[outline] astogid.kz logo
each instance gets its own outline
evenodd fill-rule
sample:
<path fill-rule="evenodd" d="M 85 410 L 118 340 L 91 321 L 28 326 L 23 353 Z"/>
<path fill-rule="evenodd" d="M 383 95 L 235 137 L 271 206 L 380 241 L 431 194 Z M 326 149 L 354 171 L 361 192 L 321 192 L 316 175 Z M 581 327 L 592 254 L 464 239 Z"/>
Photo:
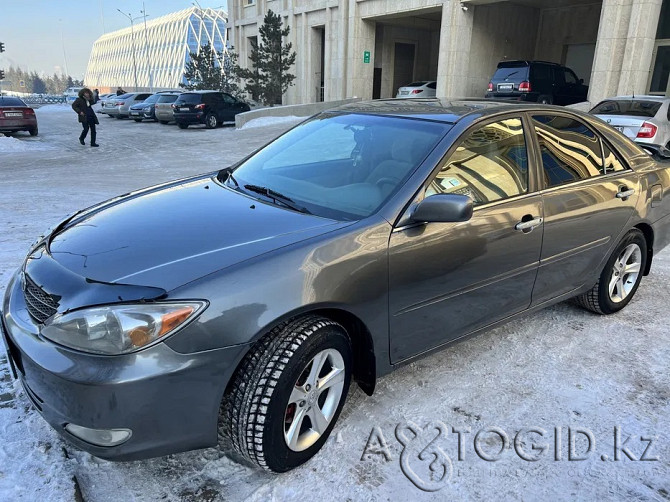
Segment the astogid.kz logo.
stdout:
<path fill-rule="evenodd" d="M 422 427 L 411 421 L 398 423 L 395 429 L 395 436 L 400 446 L 399 460 L 401 471 L 417 488 L 429 492 L 438 491 L 450 482 L 454 469 L 452 461 L 463 462 L 468 455 L 468 440 L 472 439 L 473 453 L 468 456 L 488 462 L 496 462 L 513 453 L 524 462 L 536 462 L 542 459 L 573 462 L 597 459 L 603 462 L 612 461 L 659 461 L 653 450 L 655 438 L 647 435 L 636 436 L 624 434 L 620 426 L 613 427 L 613 441 L 607 452 L 597 457 L 595 435 L 588 428 L 556 426 L 550 431 L 537 427 L 522 428 L 510 437 L 504 429 L 494 426 L 483 428 L 474 433 L 469 427 L 449 427 L 441 421 L 430 421 Z M 389 463 L 394 460 L 392 450 L 398 450 L 397 445 L 389 445 L 380 427 L 376 426 L 371 430 L 360 461 L 378 457 Z M 445 450 L 450 448 L 455 449 L 455 454 L 450 457 Z"/>

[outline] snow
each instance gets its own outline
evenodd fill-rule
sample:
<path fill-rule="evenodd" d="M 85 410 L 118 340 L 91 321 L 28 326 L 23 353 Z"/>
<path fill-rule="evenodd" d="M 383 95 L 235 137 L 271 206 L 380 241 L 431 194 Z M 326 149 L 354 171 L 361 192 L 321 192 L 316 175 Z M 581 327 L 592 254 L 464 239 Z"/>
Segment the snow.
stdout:
<path fill-rule="evenodd" d="M 275 476 L 239 463 L 216 447 L 138 462 L 113 463 L 97 459 L 64 443 L 31 406 L 18 384 L 10 379 L 5 358 L 0 356 L 0 501 L 74 501 L 76 482 L 87 501 L 331 500 L 433 500 L 456 499 L 535 500 L 668 499 L 670 491 L 670 310 L 670 250 L 655 256 L 651 275 L 645 277 L 634 301 L 621 313 L 611 317 L 593 315 L 566 302 L 486 332 L 406 366 L 378 381 L 374 396 L 368 397 L 354 387 L 330 439 L 314 459 L 292 472 Z M 211 130 L 100 118 L 98 149 L 79 145 L 77 116 L 67 107 L 37 109 L 40 128 L 39 144 L 52 149 L 18 151 L 0 159 L 0 222 L 0 292 L 4 289 L 35 237 L 69 213 L 109 197 L 155 183 L 217 169 L 237 161 L 292 125 L 288 122 L 240 130 L 228 127 Z M 430 480 L 429 461 L 420 461 L 416 455 L 435 437 L 437 429 L 419 428 L 442 421 L 448 434 L 438 444 L 450 458 L 453 473 L 437 492 L 423 492 L 400 469 L 405 461 L 423 481 Z M 475 453 L 474 436 L 487 427 L 499 427 L 510 439 L 500 461 L 484 461 Z M 594 454 L 584 461 L 568 460 L 568 427 L 592 430 L 596 442 Z M 614 427 L 620 425 L 628 449 L 639 459 L 647 445 L 639 437 L 655 437 L 649 456 L 658 461 L 613 461 Z M 531 443 L 548 445 L 539 462 L 524 461 L 515 454 L 514 438 L 518 430 L 535 426 L 547 431 L 543 440 L 526 433 L 518 446 L 532 453 Z M 374 427 L 387 443 L 389 462 L 382 453 L 363 455 Z M 562 430 L 562 460 L 554 460 L 554 428 Z M 483 448 L 491 454 L 501 449 L 493 434 L 484 434 Z M 417 424 L 420 434 L 416 442 L 406 428 L 395 428 L 409 420 Z M 453 430 L 464 430 L 464 459 L 458 461 L 458 436 Z M 23 134 L 16 140 L 32 147 L 33 139 Z M 577 450 L 584 451 L 583 436 L 576 440 Z M 434 481 L 439 481 L 439 462 L 435 463 Z"/>
<path fill-rule="evenodd" d="M 242 126 L 241 129 L 248 129 L 252 128 L 265 127 L 275 125 L 292 125 L 298 122 L 306 119 L 306 117 L 291 116 L 287 116 L 277 117 L 267 116 L 269 117 L 262 117 L 255 119 L 251 120 Z"/>
<path fill-rule="evenodd" d="M 29 152 L 52 150 L 53 147 L 43 142 L 37 137 L 30 138 L 26 137 L 29 133 L 17 133 L 17 136 L 21 134 L 21 137 L 9 136 L 10 137 L 0 136 L 0 153 Z"/>

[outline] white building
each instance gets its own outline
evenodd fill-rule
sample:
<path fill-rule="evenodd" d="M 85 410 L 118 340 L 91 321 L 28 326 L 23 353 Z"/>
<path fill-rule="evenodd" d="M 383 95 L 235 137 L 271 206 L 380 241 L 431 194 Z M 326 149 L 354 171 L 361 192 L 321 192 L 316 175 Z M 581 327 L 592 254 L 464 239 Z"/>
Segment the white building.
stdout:
<path fill-rule="evenodd" d="M 120 86 L 127 91 L 178 88 L 179 83 L 184 82 L 183 77 L 185 66 L 190 58 L 190 52 L 197 52 L 201 46 L 209 42 L 217 52 L 221 52 L 227 44 L 227 35 L 226 31 L 227 15 L 225 11 L 217 9 L 202 9 L 193 7 L 151 20 L 136 19 L 131 27 L 102 35 L 93 45 L 84 80 L 85 85 L 98 89 L 102 92 L 112 91 Z"/>
<path fill-rule="evenodd" d="M 437 80 L 437 96 L 483 96 L 498 61 L 515 59 L 553 61 L 573 68 L 590 87 L 589 100 L 596 101 L 606 96 L 636 93 L 670 94 L 670 0 L 229 0 L 231 40 L 242 66 L 247 64 L 252 40 L 256 38 L 268 8 L 281 16 L 284 25 L 291 28 L 289 39 L 297 53 L 296 64 L 292 71 L 298 78 L 283 98 L 286 104 L 337 100 L 357 96 L 365 99 L 393 97 L 399 86 L 418 80 Z"/>

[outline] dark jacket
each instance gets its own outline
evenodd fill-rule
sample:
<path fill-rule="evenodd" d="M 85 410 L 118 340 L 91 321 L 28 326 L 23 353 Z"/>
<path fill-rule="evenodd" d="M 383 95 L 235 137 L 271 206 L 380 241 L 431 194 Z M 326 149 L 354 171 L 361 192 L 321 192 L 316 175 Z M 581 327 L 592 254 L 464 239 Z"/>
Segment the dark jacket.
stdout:
<path fill-rule="evenodd" d="M 91 123 L 100 124 L 92 107 L 94 103 L 92 99 L 88 101 L 89 107 L 87 104 L 87 100 L 84 95 L 87 92 L 92 94 L 90 90 L 86 88 L 79 91 L 78 96 L 72 104 L 72 109 L 77 113 L 79 122 L 82 123 L 86 122 Z"/>

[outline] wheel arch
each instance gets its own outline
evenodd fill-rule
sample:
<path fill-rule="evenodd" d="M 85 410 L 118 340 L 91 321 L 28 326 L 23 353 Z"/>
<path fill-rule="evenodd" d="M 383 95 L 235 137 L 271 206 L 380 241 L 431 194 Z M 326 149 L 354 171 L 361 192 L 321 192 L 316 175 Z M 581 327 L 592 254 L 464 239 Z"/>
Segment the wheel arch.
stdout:
<path fill-rule="evenodd" d="M 654 235 L 653 228 L 648 223 L 641 222 L 634 227 L 642 232 L 645 238 L 647 245 L 647 254 L 646 265 L 642 275 L 647 276 L 650 272 L 653 256 L 653 251 Z"/>

